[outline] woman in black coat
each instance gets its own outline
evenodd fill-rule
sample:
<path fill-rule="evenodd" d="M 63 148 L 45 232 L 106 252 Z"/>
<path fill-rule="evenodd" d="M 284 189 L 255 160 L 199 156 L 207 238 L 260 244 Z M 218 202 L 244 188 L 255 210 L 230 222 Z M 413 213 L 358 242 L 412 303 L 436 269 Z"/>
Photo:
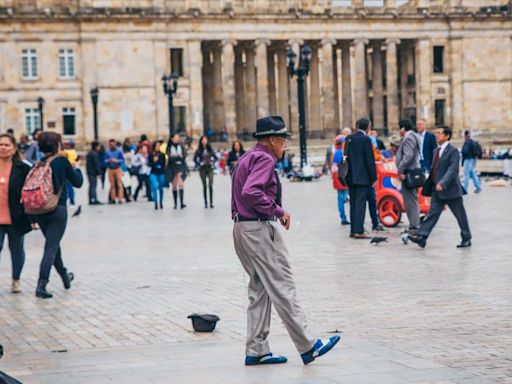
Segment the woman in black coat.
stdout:
<path fill-rule="evenodd" d="M 25 215 L 23 207 L 20 201 L 21 197 L 21 192 L 30 167 L 20 160 L 20 156 L 17 150 L 16 142 L 13 136 L 6 134 L 0 134 L 0 252 L 2 248 L 4 240 L 7 234 L 12 262 L 12 280 L 11 293 L 17 293 L 21 292 L 20 274 L 23 268 L 25 259 L 24 244 L 24 235 L 31 230 L 31 226 L 29 218 Z"/>
<path fill-rule="evenodd" d="M 242 144 L 239 140 L 235 140 L 232 145 L 232 149 L 229 154 L 228 158 L 227 163 L 230 173 L 231 174 L 239 159 L 245 152 Z"/>
<path fill-rule="evenodd" d="M 180 200 L 180 208 L 182 209 L 186 207 L 184 203 L 184 181 L 187 177 L 188 169 L 186 161 L 187 153 L 185 147 L 180 142 L 180 136 L 175 133 L 168 142 L 166 152 L 168 160 L 167 171 L 168 180 L 172 185 L 174 204 L 174 209 L 177 209 L 178 193 Z"/>
<path fill-rule="evenodd" d="M 199 141 L 199 145 L 194 155 L 194 162 L 199 168 L 199 172 L 203 187 L 203 193 L 205 208 L 208 208 L 207 189 L 209 189 L 210 204 L 210 208 L 214 208 L 213 201 L 213 178 L 214 174 L 213 169 L 217 158 L 208 140 L 207 136 L 202 136 Z"/>

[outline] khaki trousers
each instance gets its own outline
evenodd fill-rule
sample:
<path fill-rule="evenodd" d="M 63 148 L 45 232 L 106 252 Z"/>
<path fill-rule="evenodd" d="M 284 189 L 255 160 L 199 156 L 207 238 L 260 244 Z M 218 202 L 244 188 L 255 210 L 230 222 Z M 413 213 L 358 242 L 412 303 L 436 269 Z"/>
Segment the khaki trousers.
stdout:
<path fill-rule="evenodd" d="M 261 356 L 270 352 L 267 339 L 270 330 L 271 310 L 272 302 L 300 354 L 311 350 L 316 340 L 310 335 L 306 319 L 296 297 L 296 290 L 291 268 L 287 258 L 288 253 L 282 237 L 275 223 L 266 221 L 235 222 L 233 232 L 235 249 L 243 267 L 250 277 L 248 288 L 249 305 L 247 312 L 247 332 L 246 355 L 251 356 Z"/>
<path fill-rule="evenodd" d="M 116 185 L 117 187 L 117 197 L 120 202 L 123 199 L 124 195 L 122 180 L 122 171 L 120 167 L 116 169 L 108 169 L 108 174 L 110 186 L 110 197 L 113 202 L 116 198 Z"/>

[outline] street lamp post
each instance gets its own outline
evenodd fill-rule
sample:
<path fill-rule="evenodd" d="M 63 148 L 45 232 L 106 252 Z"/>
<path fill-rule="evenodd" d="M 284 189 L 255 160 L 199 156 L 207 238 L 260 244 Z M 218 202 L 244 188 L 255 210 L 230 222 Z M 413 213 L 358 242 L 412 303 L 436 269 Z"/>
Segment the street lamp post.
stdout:
<path fill-rule="evenodd" d="M 37 101 L 38 105 L 39 116 L 40 124 L 40 130 L 42 131 L 44 130 L 43 111 L 44 105 L 44 101 L 43 97 L 38 97 Z"/>
<path fill-rule="evenodd" d="M 98 128 L 97 109 L 98 97 L 99 91 L 97 87 L 95 87 L 90 90 L 90 92 L 93 108 L 93 115 L 94 135 L 94 140 L 97 141 L 99 136 L 98 133 Z"/>
<path fill-rule="evenodd" d="M 166 96 L 167 94 L 168 102 L 169 124 L 169 134 L 171 138 L 174 134 L 175 130 L 174 129 L 174 108 L 173 103 L 174 95 L 176 94 L 178 86 L 178 73 L 175 71 L 169 76 L 165 74 L 162 77 L 163 89 Z"/>
<path fill-rule="evenodd" d="M 297 56 L 293 50 L 289 49 L 287 54 L 288 62 L 288 71 L 290 77 L 297 76 L 298 95 L 299 117 L 300 152 L 301 158 L 300 164 L 302 169 L 307 163 L 307 131 L 306 120 L 305 97 L 305 79 L 310 71 L 312 53 L 311 49 L 308 45 L 304 45 L 301 49 L 300 54 L 300 60 L 296 68 L 296 64 Z"/>

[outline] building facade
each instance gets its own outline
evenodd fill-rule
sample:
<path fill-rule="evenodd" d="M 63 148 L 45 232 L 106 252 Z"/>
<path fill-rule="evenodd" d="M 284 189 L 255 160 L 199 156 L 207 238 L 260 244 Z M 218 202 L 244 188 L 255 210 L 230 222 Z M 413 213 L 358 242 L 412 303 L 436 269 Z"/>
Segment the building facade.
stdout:
<path fill-rule="evenodd" d="M 232 137 L 248 137 L 258 116 L 281 113 L 294 133 L 298 128 L 297 84 L 287 73 L 287 52 L 290 48 L 298 54 L 303 44 L 312 47 L 311 69 L 306 84 L 306 104 L 309 137 L 329 138 L 341 127 L 352 126 L 357 118 L 370 115 L 375 127 L 390 131 L 396 129 L 400 117 L 425 118 L 429 125 L 448 124 L 458 131 L 470 129 L 493 133 L 512 132 L 512 15 L 509 0 L 136 0 L 0 0 L 0 132 L 12 127 L 17 135 L 31 131 L 42 123 L 37 99 L 43 97 L 43 129 L 58 132 L 79 142 L 90 142 L 93 137 L 93 108 L 89 91 L 95 87 L 99 90 L 97 110 L 100 139 L 132 137 L 145 133 L 152 137 L 166 138 L 169 130 L 168 105 L 162 86 L 162 75 L 174 72 L 179 76 L 174 110 L 176 130 L 197 136 L 210 126 L 217 134 L 224 130 Z"/>

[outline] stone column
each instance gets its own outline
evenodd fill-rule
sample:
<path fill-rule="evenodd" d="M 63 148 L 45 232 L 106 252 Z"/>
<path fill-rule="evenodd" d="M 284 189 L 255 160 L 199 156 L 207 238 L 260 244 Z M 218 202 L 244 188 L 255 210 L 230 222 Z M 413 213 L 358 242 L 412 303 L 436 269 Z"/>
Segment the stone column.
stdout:
<path fill-rule="evenodd" d="M 81 130 L 77 125 L 77 131 L 81 138 L 92 141 L 93 137 L 93 130 L 90 128 L 93 117 L 93 110 L 89 91 L 95 86 L 99 87 L 96 70 L 96 40 L 84 39 L 80 46 L 80 52 L 82 84 L 82 125 Z M 102 96 L 100 93 L 98 104 L 98 115 L 99 135 L 99 139 L 105 139 L 106 133 L 101 131 L 101 125 L 102 117 L 101 112 Z M 158 91 L 162 92 L 160 87 L 158 90 L 155 86 L 155 100 L 160 100 Z M 155 74 L 161 85 L 161 73 Z M 5 58 L 7 61 L 11 60 L 13 55 L 6 55 Z M 5 79 L 12 83 L 14 76 L 9 81 L 8 73 Z M 39 72 L 42 72 L 40 67 L 38 67 Z M 158 70 L 155 67 L 155 72 Z M 13 65 L 11 68 L 15 68 Z"/>
<path fill-rule="evenodd" d="M 408 78 L 409 73 L 407 64 L 408 56 L 410 53 L 409 46 L 402 44 L 399 50 L 399 66 L 400 88 L 400 116 L 406 117 L 405 113 L 409 104 Z"/>
<path fill-rule="evenodd" d="M 257 116 L 257 108 L 256 85 L 256 80 L 255 57 L 254 47 L 251 45 L 246 48 L 245 53 L 246 58 L 245 71 L 246 78 L 245 82 L 246 86 L 245 93 L 245 116 L 246 120 L 245 124 L 245 128 L 250 132 L 254 131 L 254 128 L 256 124 Z"/>
<path fill-rule="evenodd" d="M 244 80 L 243 57 L 243 50 L 239 48 L 235 48 L 235 67 L 234 71 L 235 85 L 235 101 L 236 113 L 237 133 L 239 134 L 243 132 L 245 128 L 245 117 L 244 115 L 245 111 L 244 107 L 245 99 Z"/>
<path fill-rule="evenodd" d="M 345 44 L 341 46 L 342 76 L 342 102 L 343 118 L 342 116 L 343 127 L 353 127 L 352 93 L 351 75 L 350 62 L 350 44 Z"/>
<path fill-rule="evenodd" d="M 335 110 L 336 106 L 334 95 L 334 81 L 333 74 L 334 76 L 333 59 L 333 47 L 336 43 L 336 40 L 332 39 L 325 39 L 321 41 L 322 47 L 322 106 L 323 130 L 331 132 L 336 130 Z"/>
<path fill-rule="evenodd" d="M 335 130 L 331 132 L 326 133 L 334 135 L 340 127 L 340 116 L 339 93 L 339 82 L 338 61 L 339 57 L 338 56 L 338 50 L 335 45 L 333 48 L 333 54 L 332 58 L 333 64 L 333 88 L 334 110 L 334 124 Z"/>
<path fill-rule="evenodd" d="M 213 116 L 212 120 L 214 132 L 220 132 L 224 126 L 225 122 L 224 111 L 224 103 L 222 87 L 222 52 L 220 46 L 215 46 L 213 49 L 213 102 L 214 100 Z"/>
<path fill-rule="evenodd" d="M 372 85 L 373 93 L 372 104 L 373 120 L 372 125 L 377 128 L 384 128 L 384 106 L 383 87 L 382 74 L 383 76 L 381 43 L 377 41 L 373 42 L 372 65 Z"/>
<path fill-rule="evenodd" d="M 207 128 L 214 125 L 213 117 L 214 113 L 213 84 L 213 66 L 211 62 L 211 51 L 210 47 L 206 46 L 203 50 L 203 68 L 202 72 L 203 76 L 203 96 L 204 114 L 203 112 L 204 127 Z"/>
<path fill-rule="evenodd" d="M 236 137 L 237 127 L 236 117 L 235 90 L 234 68 L 235 64 L 234 46 L 236 45 L 236 41 L 232 40 L 222 40 L 222 47 L 223 58 L 222 63 L 222 84 L 224 108 L 224 125 L 230 137 L 232 138 Z"/>
<path fill-rule="evenodd" d="M 268 84 L 268 92 L 269 114 L 274 116 L 277 112 L 276 84 L 275 63 L 275 51 L 273 48 L 269 48 L 267 55 L 267 62 Z"/>
<path fill-rule="evenodd" d="M 416 61 L 415 59 L 416 67 L 416 95 L 417 115 L 417 119 L 421 118 L 427 120 L 428 127 L 432 127 L 434 122 L 432 106 L 431 83 L 432 62 L 431 43 L 429 39 L 423 39 L 418 41 L 417 39 L 415 51 Z"/>
<path fill-rule="evenodd" d="M 269 94 L 268 89 L 269 85 L 268 76 L 267 48 L 271 41 L 267 39 L 259 39 L 255 41 L 256 49 L 256 56 L 255 60 L 256 64 L 257 86 L 257 103 L 258 107 L 257 118 L 269 115 Z"/>
<path fill-rule="evenodd" d="M 282 116 L 284 120 L 287 127 L 290 127 L 289 108 L 289 95 L 290 89 L 289 82 L 289 78 L 287 66 L 286 46 L 283 45 L 278 48 L 277 52 L 278 60 L 278 104 L 277 113 Z"/>
<path fill-rule="evenodd" d="M 356 120 L 362 117 L 368 117 L 369 114 L 368 105 L 367 78 L 366 73 L 366 44 L 368 44 L 368 40 L 364 39 L 356 39 L 354 42 L 354 71 L 355 69 L 354 78 L 354 105 L 353 107 Z"/>
<path fill-rule="evenodd" d="M 397 56 L 397 45 L 401 41 L 397 39 L 388 39 L 386 42 L 386 76 L 387 124 L 388 131 L 398 129 L 399 115 L 398 85 Z"/>
<path fill-rule="evenodd" d="M 298 133 L 299 125 L 298 97 L 298 91 L 296 77 L 290 79 L 289 95 L 290 111 L 290 121 L 289 126 L 291 131 Z M 303 40 L 297 39 L 290 39 L 289 44 L 290 48 L 294 51 L 297 56 L 297 65 L 300 60 L 300 47 L 304 44 Z"/>
<path fill-rule="evenodd" d="M 190 135 L 200 135 L 203 131 L 203 90 L 202 67 L 203 61 L 201 47 L 201 42 L 197 40 L 188 42 L 189 68 L 189 78 L 194 80 L 190 82 L 190 109 L 191 121 L 189 125 L 192 131 L 187 133 Z"/>
<path fill-rule="evenodd" d="M 464 128 L 464 107 L 463 74 L 463 43 L 461 38 L 457 38 L 450 40 L 450 44 L 451 60 L 450 59 L 452 81 L 451 86 L 451 116 L 447 116 L 451 121 L 452 129 L 457 132 L 462 132 Z"/>
<path fill-rule="evenodd" d="M 309 78 L 310 82 L 309 107 L 309 123 L 308 127 L 310 132 L 322 132 L 321 106 L 320 77 L 318 47 L 314 45 L 311 45 L 312 52 L 311 67 Z"/>

